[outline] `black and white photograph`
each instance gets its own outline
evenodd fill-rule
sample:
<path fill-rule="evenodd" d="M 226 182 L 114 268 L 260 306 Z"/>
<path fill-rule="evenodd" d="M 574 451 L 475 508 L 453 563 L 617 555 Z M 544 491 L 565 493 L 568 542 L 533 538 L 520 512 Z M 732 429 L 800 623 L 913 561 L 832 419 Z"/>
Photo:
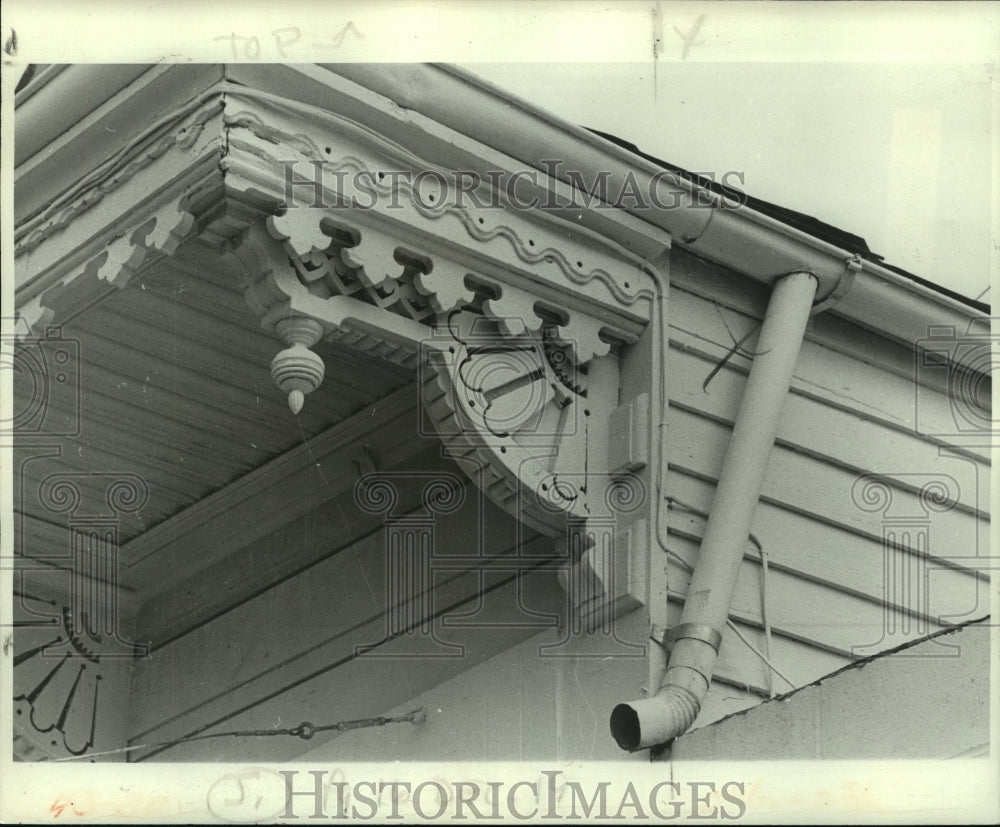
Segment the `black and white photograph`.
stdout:
<path fill-rule="evenodd" d="M 988 3 L 497 2 L 36 4 L 11 0 L 3 10 L 3 286 L 0 433 L 2 480 L 0 819 L 4 823 L 564 822 L 995 823 L 1000 817 L 997 541 L 992 525 L 993 373 L 1000 360 L 1000 319 L 990 311 L 1000 268 L 1000 14 Z"/>

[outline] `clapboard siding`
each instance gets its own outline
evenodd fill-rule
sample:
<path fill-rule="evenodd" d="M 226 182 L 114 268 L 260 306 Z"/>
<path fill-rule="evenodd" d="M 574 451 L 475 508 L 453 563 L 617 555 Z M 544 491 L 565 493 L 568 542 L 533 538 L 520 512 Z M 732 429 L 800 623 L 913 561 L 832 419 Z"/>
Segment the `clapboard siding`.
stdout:
<path fill-rule="evenodd" d="M 810 518 L 763 501 L 758 507 L 754 523 L 755 536 L 765 550 L 771 568 L 788 571 L 846 597 L 853 595 L 869 601 L 885 601 L 882 579 L 885 565 L 900 566 L 903 558 L 913 556 L 909 550 L 833 526 L 823 526 L 822 530 L 828 542 L 822 545 L 816 543 L 816 522 Z M 929 603 L 924 613 L 931 619 L 947 619 L 954 622 L 975 617 L 985 603 L 988 587 L 987 573 L 956 567 L 956 563 L 939 558 L 930 558 Z M 675 498 L 704 513 L 709 509 L 714 489 L 710 484 L 673 470 L 668 478 L 668 488 Z M 703 536 L 705 517 L 672 510 L 669 514 L 669 533 L 697 542 Z M 759 557 L 751 544 L 745 558 L 754 562 Z M 902 610 L 908 609 L 889 598 L 890 607 Z"/>
<path fill-rule="evenodd" d="M 771 455 L 764 478 L 761 498 L 816 519 L 818 531 L 824 522 L 849 529 L 873 538 L 882 538 L 883 520 L 880 514 L 862 510 L 852 498 L 852 490 L 860 475 L 777 444 Z M 672 465 L 689 474 L 713 482 L 717 479 L 722 467 L 730 431 L 719 424 L 678 409 L 669 411 L 668 459 Z M 931 527 L 933 538 L 932 554 L 942 557 L 970 555 L 975 547 L 980 521 L 975 514 L 957 508 L 935 515 Z M 893 485 L 893 502 L 901 514 L 920 515 L 924 512 L 917 493 Z"/>
<path fill-rule="evenodd" d="M 957 502 L 969 510 L 982 512 L 987 503 L 977 488 L 978 479 L 988 482 L 988 476 L 966 463 L 949 463 L 939 455 L 938 446 L 853 412 L 830 406 L 817 399 L 791 392 L 786 401 L 778 439 L 780 444 L 821 461 L 860 474 L 879 474 L 897 478 L 894 484 L 904 489 L 919 490 L 920 485 L 903 475 L 923 475 L 945 465 L 953 465 L 949 472 L 959 486 Z M 715 374 L 706 390 L 701 384 L 715 366 L 715 361 L 679 349 L 671 362 L 671 406 L 731 426 L 735 419 L 745 383 L 745 375 L 737 370 L 724 368 Z"/>
<path fill-rule="evenodd" d="M 799 356 L 752 529 L 768 558 L 767 616 L 772 629 L 772 663 L 799 686 L 818 677 L 804 653 L 821 652 L 841 663 L 907 642 L 947 625 L 984 616 L 988 611 L 987 572 L 974 569 L 975 555 L 987 553 L 990 504 L 988 450 L 981 446 L 953 446 L 952 402 L 938 376 L 916 375 L 912 352 L 836 319 L 814 317 Z M 672 284 L 667 384 L 670 401 L 667 432 L 668 474 L 665 494 L 675 501 L 667 513 L 669 549 L 693 565 L 751 364 L 756 332 L 712 375 L 737 340 L 758 326 L 768 300 L 766 291 L 681 254 L 678 277 Z M 762 566 L 754 544 L 748 544 L 730 616 L 762 637 Z M 877 476 L 886 484 L 892 503 L 891 516 L 900 518 L 895 545 L 885 541 L 891 526 L 884 513 L 863 508 L 855 486 L 860 478 Z M 670 599 L 681 606 L 691 577 L 688 569 L 671 558 L 668 565 Z M 947 485 L 949 501 L 942 512 L 925 509 L 920 488 L 936 479 Z M 761 687 L 761 661 L 729 632 L 729 646 L 745 650 L 741 665 L 752 688 Z M 905 571 L 927 585 L 921 595 L 886 580 L 888 571 Z M 720 657 L 717 680 L 732 680 Z M 787 690 L 780 679 L 773 677 L 775 689 Z M 781 651 L 793 640 L 800 649 Z M 929 548 L 918 547 L 923 531 Z"/>
<path fill-rule="evenodd" d="M 881 639 L 884 626 L 904 630 L 896 644 L 908 641 L 938 630 L 940 626 L 924 617 L 914 617 L 911 613 L 877 602 L 838 592 L 780 569 L 769 568 L 766 591 L 769 622 L 773 633 L 780 634 L 846 657 L 852 657 L 856 648 L 865 647 Z M 737 580 L 729 616 L 749 624 L 760 624 L 764 595 L 762 566 L 756 561 L 745 559 Z M 688 568 L 670 559 L 671 592 L 681 596 L 687 593 L 691 575 Z M 697 560 L 698 543 L 675 538 L 671 550 L 692 566 Z"/>
<path fill-rule="evenodd" d="M 815 398 L 832 408 L 839 408 L 912 436 L 917 423 L 915 409 L 918 392 L 914 376 L 920 377 L 920 422 L 927 436 L 921 441 L 954 449 L 954 440 L 943 435 L 956 433 L 951 400 L 938 372 L 916 371 L 912 352 L 867 332 L 821 314 L 812 320 L 798 358 L 791 393 Z M 670 302 L 670 337 L 674 349 L 691 350 L 717 362 L 729 351 L 736 340 L 757 327 L 767 300 L 754 301 L 749 308 L 731 289 L 712 293 L 712 289 L 725 282 L 712 277 L 697 283 L 700 292 L 712 294 L 710 299 L 688 292 L 692 285 L 673 286 Z M 736 352 L 728 365 L 745 373 L 749 371 L 756 333 L 743 346 L 746 352 Z M 959 449 L 988 462 L 990 449 L 981 445 Z M 709 387 L 720 379 L 716 375 Z M 707 370 L 697 385 L 708 375 Z"/>
<path fill-rule="evenodd" d="M 770 295 L 770 287 L 738 275 L 722 267 L 691 256 L 676 248 L 671 253 L 670 273 L 673 299 L 690 295 L 708 303 L 708 309 L 718 315 L 718 308 L 728 308 L 740 315 L 759 320 L 764 316 Z M 877 331 L 861 327 L 837 316 L 836 304 L 811 318 L 805 339 L 876 367 L 880 372 L 891 373 L 911 382 L 914 372 L 914 354 L 910 347 L 886 338 Z M 942 393 L 948 393 L 948 383 L 941 375 L 933 373 L 923 375 L 923 380 Z M 672 323 L 678 319 L 672 316 Z"/>

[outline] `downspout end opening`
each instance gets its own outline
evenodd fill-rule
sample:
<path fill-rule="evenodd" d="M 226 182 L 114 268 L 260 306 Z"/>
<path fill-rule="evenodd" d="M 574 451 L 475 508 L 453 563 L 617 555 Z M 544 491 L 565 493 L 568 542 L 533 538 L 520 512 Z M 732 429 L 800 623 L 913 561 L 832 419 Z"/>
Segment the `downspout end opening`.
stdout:
<path fill-rule="evenodd" d="M 638 749 L 641 741 L 640 723 L 638 714 L 632 706 L 626 703 L 622 703 L 615 706 L 611 714 L 610 723 L 611 734 L 621 749 L 632 752 Z"/>
<path fill-rule="evenodd" d="M 665 744 L 687 731 L 697 718 L 701 704 L 699 696 L 684 687 L 666 683 L 655 696 L 617 705 L 613 710 L 610 721 L 611 734 L 622 749 L 630 752 Z"/>

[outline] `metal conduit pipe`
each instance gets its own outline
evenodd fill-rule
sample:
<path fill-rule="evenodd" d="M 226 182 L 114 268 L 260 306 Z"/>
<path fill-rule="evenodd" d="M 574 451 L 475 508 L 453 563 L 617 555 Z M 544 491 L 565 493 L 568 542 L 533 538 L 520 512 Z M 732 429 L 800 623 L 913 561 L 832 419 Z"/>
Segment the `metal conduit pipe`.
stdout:
<path fill-rule="evenodd" d="M 817 277 L 805 271 L 782 276 L 773 289 L 718 484 L 680 621 L 667 637 L 673 644 L 660 690 L 644 699 L 617 705 L 611 713 L 610 730 L 618 745 L 629 752 L 665 743 L 686 731 L 694 722 L 710 684 L 723 630 L 727 620 L 740 567 L 768 461 L 818 285 Z"/>

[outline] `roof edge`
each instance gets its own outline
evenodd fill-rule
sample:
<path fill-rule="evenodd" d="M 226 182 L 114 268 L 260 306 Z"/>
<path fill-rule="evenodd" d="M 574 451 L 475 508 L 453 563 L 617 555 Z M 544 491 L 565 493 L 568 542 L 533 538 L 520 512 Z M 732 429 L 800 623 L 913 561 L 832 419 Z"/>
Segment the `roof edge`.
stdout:
<path fill-rule="evenodd" d="M 738 273 L 769 284 L 784 273 L 800 268 L 816 273 L 823 285 L 821 296 L 843 292 L 833 312 L 914 348 L 933 326 L 952 326 L 959 337 L 987 316 L 988 306 L 909 276 L 890 266 L 865 258 L 849 247 L 835 245 L 750 207 L 736 208 L 724 197 L 679 176 L 665 183 L 661 166 L 579 126 L 567 122 L 457 66 L 437 64 L 337 64 L 324 67 L 392 101 L 402 109 L 417 112 L 543 172 L 551 171 L 542 162 L 555 146 L 565 166 L 591 179 L 602 170 L 628 172 L 645 185 L 658 174 L 661 185 L 683 195 L 679 209 L 637 210 L 627 207 L 623 210 L 668 232 L 677 244 Z M 848 278 L 854 282 L 844 291 Z"/>
<path fill-rule="evenodd" d="M 778 220 L 776 230 L 786 227 L 791 231 L 799 230 L 800 238 L 814 238 L 817 242 L 817 250 L 827 256 L 834 247 L 846 257 L 861 255 L 868 265 L 865 269 L 874 275 L 892 280 L 901 277 L 971 308 L 988 314 L 990 305 L 965 296 L 931 281 L 885 262 L 882 257 L 870 251 L 863 238 L 839 229 L 806 215 L 741 193 L 746 200 L 742 209 Z M 449 64 L 433 64 L 434 68 L 439 69 L 472 86 L 484 91 L 559 130 L 607 151 L 609 157 L 623 163 L 639 166 L 635 163 L 637 158 L 654 165 L 656 170 L 669 170 L 698 187 L 719 196 L 731 198 L 725 186 L 705 179 L 641 151 L 635 145 L 616 137 L 571 123 L 507 91 L 461 67 Z M 813 221 L 817 227 L 827 228 L 825 233 L 810 232 L 801 225 Z M 830 241 L 828 237 L 837 234 L 848 242 L 839 244 Z M 645 163 L 638 168 L 649 169 Z M 784 219 L 776 213 L 786 214 Z"/>
<path fill-rule="evenodd" d="M 726 193 L 715 192 L 687 173 L 665 169 L 664 165 L 581 127 L 573 125 L 457 66 L 433 64 L 336 64 L 317 67 L 366 90 L 368 97 L 356 99 L 362 109 L 380 106 L 382 126 L 387 118 L 400 123 L 419 117 L 439 124 L 445 132 L 455 132 L 572 188 L 574 182 L 565 176 L 566 169 L 591 180 L 604 171 L 621 181 L 631 175 L 641 186 L 654 187 L 666 208 L 618 207 L 617 214 L 651 230 L 650 238 L 663 231 L 669 241 L 738 274 L 769 284 L 793 269 L 816 273 L 831 312 L 913 348 L 932 331 L 951 326 L 958 338 L 988 316 L 988 306 L 917 279 L 858 251 L 857 237 L 846 234 L 837 245 L 752 206 L 737 204 Z M 159 66 L 148 70 L 147 79 L 163 72 L 173 87 L 193 73 L 204 84 L 212 70 L 203 65 L 174 72 Z M 123 78 L 105 77 L 106 97 L 114 95 Z M 63 71 L 55 78 L 60 84 L 83 79 Z M 563 165 L 553 176 L 552 155 L 558 155 Z M 339 94 L 357 97 L 346 85 Z M 36 99 L 32 96 L 24 108 L 33 109 Z M 379 98 L 395 105 L 381 106 Z"/>

